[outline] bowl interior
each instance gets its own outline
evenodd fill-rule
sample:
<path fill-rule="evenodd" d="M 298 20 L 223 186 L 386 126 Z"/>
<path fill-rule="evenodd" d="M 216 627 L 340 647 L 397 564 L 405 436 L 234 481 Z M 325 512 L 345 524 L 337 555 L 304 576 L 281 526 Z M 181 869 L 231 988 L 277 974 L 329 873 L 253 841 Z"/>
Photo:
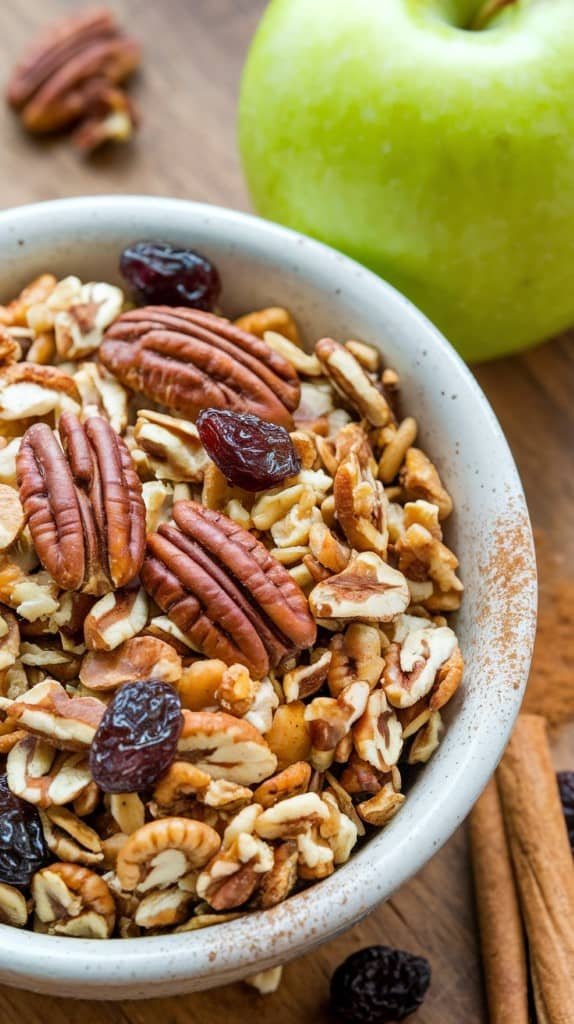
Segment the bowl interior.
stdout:
<path fill-rule="evenodd" d="M 166 239 L 198 248 L 217 263 L 223 282 L 222 309 L 232 316 L 271 304 L 290 307 L 310 342 L 326 334 L 341 340 L 354 336 L 375 344 L 401 376 L 404 411 L 418 418 L 423 446 L 435 461 L 453 497 L 455 507 L 446 538 L 458 556 L 466 593 L 456 626 L 467 665 L 464 685 L 446 713 L 447 729 L 438 751 L 418 776 L 399 815 L 329 879 L 266 913 L 200 932 L 156 938 L 90 943 L 88 957 L 86 942 L 18 933 L 0 926 L 0 979 L 40 990 L 111 998 L 170 993 L 218 984 L 295 955 L 350 925 L 422 866 L 463 819 L 497 763 L 518 710 L 528 671 L 534 632 L 536 593 L 534 556 L 529 519 L 516 469 L 494 414 L 467 368 L 426 319 L 401 295 L 357 264 L 309 239 L 254 218 L 198 204 L 141 197 L 94 197 L 22 208 L 0 215 L 0 299 L 8 299 L 34 275 L 47 271 L 118 282 L 118 256 L 125 243 L 142 238 Z"/>

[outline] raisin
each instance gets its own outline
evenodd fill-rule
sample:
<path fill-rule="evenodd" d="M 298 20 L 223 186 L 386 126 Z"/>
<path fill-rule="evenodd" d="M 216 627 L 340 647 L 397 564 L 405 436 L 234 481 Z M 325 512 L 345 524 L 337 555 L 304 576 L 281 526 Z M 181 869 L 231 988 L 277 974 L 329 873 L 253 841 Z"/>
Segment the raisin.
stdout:
<path fill-rule="evenodd" d="M 201 412 L 197 421 L 197 427 L 203 446 L 229 482 L 249 491 L 259 491 L 275 486 L 288 477 L 298 473 L 300 469 L 300 462 L 288 432 L 285 428 L 265 421 L 255 415 L 244 413 L 237 413 L 210 408 Z"/>
<path fill-rule="evenodd" d="M 22 800 L 11 792 L 6 776 L 0 776 L 0 882 L 21 886 L 29 885 L 34 874 L 49 862 L 50 856 L 45 840 L 39 814 L 36 807 Z"/>
<path fill-rule="evenodd" d="M 427 960 L 404 951 L 382 946 L 372 946 L 361 950 L 351 955 L 336 969 L 331 980 L 331 1007 L 338 1019 L 349 1024 L 384 1024 L 388 1022 L 401 1021 L 414 1012 L 422 1003 L 430 983 L 431 969 Z"/>
<path fill-rule="evenodd" d="M 563 809 L 571 847 L 574 853 L 574 771 L 565 771 L 557 773 L 557 777 Z"/>
<path fill-rule="evenodd" d="M 102 791 L 109 793 L 139 792 L 154 784 L 170 765 L 174 758 L 183 720 L 179 695 L 168 683 L 156 681 L 126 683 L 122 686 L 106 710 L 91 745 L 90 754 L 90 768 L 95 781 Z"/>
<path fill-rule="evenodd" d="M 211 311 L 217 302 L 221 287 L 218 271 L 207 258 L 191 249 L 180 248 L 166 242 L 140 241 L 127 246 L 122 253 L 120 260 L 121 273 L 130 284 L 138 301 L 145 304 L 193 307 L 200 310 Z"/>

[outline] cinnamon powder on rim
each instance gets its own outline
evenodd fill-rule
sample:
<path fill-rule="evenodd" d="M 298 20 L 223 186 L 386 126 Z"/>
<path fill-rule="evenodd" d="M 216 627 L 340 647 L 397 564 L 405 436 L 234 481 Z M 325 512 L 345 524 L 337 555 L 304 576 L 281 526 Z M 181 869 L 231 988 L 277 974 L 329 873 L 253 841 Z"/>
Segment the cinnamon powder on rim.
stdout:
<path fill-rule="evenodd" d="M 535 535 L 539 572 L 540 593 L 537 635 L 531 671 L 526 693 L 523 711 L 543 715 L 553 728 L 574 719 L 574 582 L 569 579 L 559 556 L 552 551 L 550 542 L 544 531 L 537 530 Z"/>

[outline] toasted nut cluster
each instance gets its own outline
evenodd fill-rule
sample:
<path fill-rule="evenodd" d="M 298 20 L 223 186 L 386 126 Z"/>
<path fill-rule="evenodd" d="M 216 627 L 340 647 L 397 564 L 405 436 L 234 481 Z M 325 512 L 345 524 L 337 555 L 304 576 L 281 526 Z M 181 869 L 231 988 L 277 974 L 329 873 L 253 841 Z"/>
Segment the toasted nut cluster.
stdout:
<path fill-rule="evenodd" d="M 129 938 L 209 927 L 275 905 L 349 861 L 356 844 L 392 819 L 406 799 L 401 772 L 409 779 L 437 750 L 443 731 L 442 710 L 461 684 L 464 661 L 447 613 L 459 607 L 463 589 L 445 531 L 453 504 L 436 467 L 416 444 L 418 425 L 414 417 L 397 418 L 399 377 L 365 341 L 323 339 L 307 352 L 290 312 L 274 306 L 233 322 L 196 309 L 163 307 L 125 308 L 116 286 L 43 274 L 0 310 L 0 769 L 12 794 L 31 806 L 42 841 L 41 865 L 26 888 L 7 879 L 0 886 L 0 921 L 56 935 Z M 297 456 L 298 472 L 257 493 L 241 489 L 205 449 L 193 419 L 205 405 L 253 415 L 284 427 Z"/>
<path fill-rule="evenodd" d="M 7 87 L 7 100 L 14 109 L 19 112 L 26 130 L 36 135 L 71 127 L 75 128 L 72 140 L 78 149 L 88 153 L 104 142 L 110 140 L 122 141 L 131 137 L 136 117 L 127 95 L 119 86 L 140 64 L 139 44 L 119 30 L 112 13 L 104 8 L 97 8 L 66 17 L 48 27 L 31 45 L 13 72 Z"/>

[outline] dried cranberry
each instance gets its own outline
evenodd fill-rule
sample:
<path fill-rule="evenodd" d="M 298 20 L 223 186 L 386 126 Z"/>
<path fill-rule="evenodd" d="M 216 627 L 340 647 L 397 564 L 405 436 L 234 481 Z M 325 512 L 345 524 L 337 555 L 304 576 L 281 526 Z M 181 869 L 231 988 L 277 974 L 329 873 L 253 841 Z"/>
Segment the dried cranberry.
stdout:
<path fill-rule="evenodd" d="M 90 767 L 94 780 L 105 793 L 138 792 L 154 784 L 173 761 L 183 721 L 179 696 L 169 684 L 157 681 L 127 683 L 121 687 L 108 707 L 99 725 L 90 750 Z"/>
<path fill-rule="evenodd" d="M 571 847 L 574 853 L 574 771 L 565 771 L 557 773 L 557 777 L 563 809 Z"/>
<path fill-rule="evenodd" d="M 193 250 L 180 248 L 166 242 L 140 241 L 127 246 L 122 253 L 120 260 L 120 270 L 133 289 L 138 300 L 144 304 L 152 304 L 193 307 L 211 312 L 217 301 L 221 287 L 218 271 L 208 259 Z"/>
<path fill-rule="evenodd" d="M 34 874 L 49 862 L 50 856 L 45 840 L 38 810 L 32 805 L 22 800 L 11 792 L 6 776 L 0 776 L 0 882 L 21 886 L 29 885 Z"/>
<path fill-rule="evenodd" d="M 231 412 L 210 408 L 201 412 L 197 421 L 197 427 L 203 446 L 229 482 L 249 491 L 260 491 L 277 485 L 286 478 L 300 472 L 300 462 L 290 437 L 285 428 L 265 421 L 252 414 Z"/>
<path fill-rule="evenodd" d="M 411 1014 L 421 1005 L 430 983 L 431 971 L 427 959 L 409 953 L 384 946 L 373 946 L 361 950 L 351 955 L 336 969 L 331 980 L 331 1007 L 338 1018 L 348 1024 L 384 1024 L 388 1022 L 401 1021 Z"/>

